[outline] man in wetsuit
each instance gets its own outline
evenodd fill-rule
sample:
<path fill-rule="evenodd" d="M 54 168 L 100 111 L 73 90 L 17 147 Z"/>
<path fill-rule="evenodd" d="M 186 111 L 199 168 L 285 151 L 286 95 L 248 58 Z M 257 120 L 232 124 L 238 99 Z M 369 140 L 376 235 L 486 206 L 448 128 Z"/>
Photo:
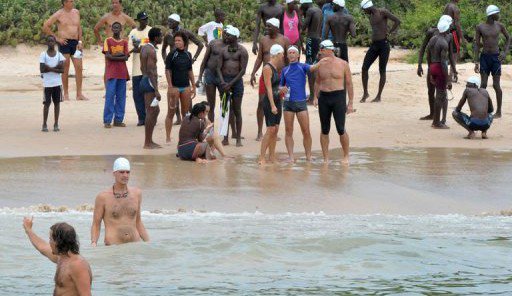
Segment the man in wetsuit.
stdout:
<path fill-rule="evenodd" d="M 418 56 L 418 62 L 417 75 L 422 78 L 423 72 L 422 63 L 426 48 L 428 43 L 432 37 L 439 34 L 439 29 L 438 31 L 437 26 L 433 26 L 428 29 L 425 34 L 425 37 L 420 48 Z M 419 119 L 421 120 L 432 120 L 434 114 L 435 92 L 435 85 L 431 83 L 430 78 L 430 69 L 428 66 L 426 80 L 428 92 L 428 96 L 429 108 L 430 111 L 429 115 L 424 116 Z M 451 23 L 453 22 L 451 17 L 447 15 L 443 15 L 441 18 Z M 450 73 L 454 73 L 454 69 L 451 69 Z M 447 39 L 452 38 L 448 34 Z"/>
<path fill-rule="evenodd" d="M 243 46 L 238 43 L 238 40 L 240 33 L 238 29 L 229 25 L 225 32 L 227 46 L 223 48 L 217 69 L 217 74 L 220 80 L 221 89 L 221 93 L 230 92 L 231 94 L 230 110 L 233 117 L 233 121 L 231 124 L 235 126 L 236 133 L 234 136 L 236 139 L 236 146 L 241 148 L 242 144 L 241 140 L 242 116 L 241 108 L 244 89 L 242 77 L 245 74 L 248 62 L 248 52 Z M 229 144 L 228 137 L 226 135 L 222 144 Z"/>
<path fill-rule="evenodd" d="M 466 88 L 458 105 L 453 113 L 452 113 L 454 120 L 467 130 L 469 134 L 464 138 L 469 139 L 473 139 L 475 136 L 475 131 L 482 131 L 482 139 L 487 139 L 487 131 L 491 126 L 493 119 L 493 107 L 492 102 L 488 93 L 485 89 L 480 88 L 480 79 L 475 76 L 468 78 Z M 471 115 L 469 116 L 461 111 L 466 101 L 467 99 L 470 109 Z"/>
<path fill-rule="evenodd" d="M 451 16 L 456 29 L 450 30 L 450 32 L 454 46 L 453 47 L 452 52 L 455 56 L 456 61 L 459 59 L 460 51 L 465 45 L 466 42 L 463 33 L 460 21 L 460 10 L 458 7 L 459 0 L 451 0 L 445 7 L 443 14 Z"/>
<path fill-rule="evenodd" d="M 476 28 L 474 62 L 475 60 L 475 73 L 480 73 L 482 84 L 481 88 L 486 89 L 488 81 L 489 75 L 493 75 L 493 87 L 496 93 L 497 105 L 497 109 L 494 118 L 501 118 L 502 100 L 503 93 L 500 85 L 501 71 L 501 64 L 505 59 L 510 47 L 510 36 L 505 26 L 499 22 L 500 11 L 498 7 L 494 5 L 490 5 L 487 9 L 487 19 L 486 23 L 479 24 Z M 500 54 L 499 41 L 499 37 L 500 33 L 504 35 L 505 39 L 505 45 L 504 49 Z M 483 48 L 482 53 L 480 54 L 480 48 Z M 480 55 L 480 60 L 478 60 L 479 53 Z"/>
<path fill-rule="evenodd" d="M 139 188 L 128 186 L 131 170 L 129 161 L 122 157 L 115 160 L 113 167 L 113 174 L 115 181 L 112 187 L 105 190 L 96 196 L 91 233 L 91 243 L 95 248 L 100 235 L 102 220 L 105 226 L 105 234 L 104 241 L 105 245 L 114 245 L 132 242 L 137 242 L 141 240 L 148 242 L 149 238 L 141 218 L 141 212 L 142 194 Z"/>
<path fill-rule="evenodd" d="M 348 62 L 348 54 L 347 37 L 349 33 L 353 38 L 356 36 L 355 23 L 353 17 L 344 13 L 343 11 L 345 4 L 345 0 L 333 0 L 333 8 L 334 14 L 328 17 L 326 25 L 326 30 L 324 31 L 322 39 L 324 40 L 328 39 L 329 34 L 332 32 L 332 41 L 334 45 L 337 49 L 336 56 Z"/>
<path fill-rule="evenodd" d="M 315 64 L 318 60 L 317 55 L 318 57 L 319 47 L 322 36 L 321 37 L 322 27 L 322 13 L 321 9 L 313 4 L 313 0 L 300 0 L 301 8 L 305 17 L 302 30 L 305 31 L 307 30 L 306 44 L 306 48 L 302 48 L 306 55 L 306 63 L 310 65 Z M 310 95 L 309 103 L 313 103 L 313 98 L 315 79 L 315 75 L 309 71 L 308 76 L 309 91 Z"/>
<path fill-rule="evenodd" d="M 340 137 L 340 140 L 343 151 L 343 158 L 342 162 L 345 166 L 349 164 L 349 136 L 345 129 L 345 116 L 353 112 L 353 100 L 354 94 L 350 67 L 346 61 L 338 58 L 334 55 L 335 46 L 330 40 L 324 40 L 320 46 L 321 53 L 323 58 L 315 65 L 310 68 L 310 71 L 317 72 L 317 87 L 315 91 L 314 105 L 318 105 L 321 127 L 321 135 L 320 140 L 325 164 L 329 162 L 329 136 L 331 120 L 332 115 L 335 121 L 337 131 Z M 349 101 L 347 105 L 345 92 L 348 92 Z"/>
<path fill-rule="evenodd" d="M 144 149 L 152 149 L 161 148 L 161 146 L 153 142 L 152 136 L 160 110 L 158 104 L 154 105 L 153 103 L 154 99 L 161 101 L 161 95 L 158 89 L 157 57 L 157 45 L 162 42 L 162 34 L 160 28 L 153 28 L 148 32 L 149 43 L 142 47 L 140 59 L 141 63 L 141 71 L 143 76 L 139 86 L 144 95 L 144 99 L 146 111 L 145 128 L 145 136 Z"/>
<path fill-rule="evenodd" d="M 361 7 L 365 14 L 369 15 L 370 22 L 372 29 L 372 43 L 365 56 L 362 68 L 362 81 L 364 93 L 360 102 L 364 104 L 369 96 L 368 89 L 368 70 L 378 57 L 379 59 L 379 68 L 380 78 L 378 94 L 372 102 L 380 102 L 382 93 L 386 82 L 386 70 L 390 52 L 390 46 L 388 40 L 388 36 L 394 33 L 398 28 L 401 22 L 397 17 L 387 10 L 382 8 L 376 8 L 373 4 L 371 0 L 361 0 Z M 393 27 L 388 31 L 387 21 L 390 20 L 393 22 Z"/>
<path fill-rule="evenodd" d="M 79 295 L 84 296 L 91 295 L 92 275 L 91 269 L 89 263 L 79 254 L 79 243 L 77 235 L 74 228 L 70 225 L 66 223 L 57 223 L 50 227 L 49 243 L 44 240 L 35 234 L 32 228 L 33 224 L 33 218 L 24 217 L 23 226 L 28 237 L 33 246 L 44 256 L 57 265 L 56 273 L 54 278 L 55 284 L 53 295 L 59 296 L 68 295 Z"/>
<path fill-rule="evenodd" d="M 62 4 L 62 8 L 52 15 L 43 25 L 43 31 L 45 34 L 54 36 L 59 46 L 59 52 L 63 54 L 66 59 L 64 63 L 64 70 L 62 75 L 63 93 L 63 100 L 69 100 L 69 91 L 68 82 L 70 63 L 72 60 L 75 70 L 77 95 L 76 100 L 88 100 L 82 93 L 83 66 L 82 63 L 82 58 L 73 56 L 77 50 L 83 50 L 82 35 L 82 28 L 80 22 L 80 14 L 78 10 L 74 8 L 74 4 L 73 0 L 61 0 Z M 57 24 L 58 32 L 57 34 L 53 33 L 51 28 L 55 23 Z"/>
<path fill-rule="evenodd" d="M 435 85 L 436 95 L 434 106 L 434 115 L 432 127 L 436 129 L 449 129 L 446 125 L 446 116 L 448 103 L 447 98 L 447 89 L 451 89 L 452 86 L 450 77 L 448 73 L 448 61 L 457 76 L 454 54 L 453 56 L 450 51 L 452 49 L 453 43 L 451 38 L 447 38 L 451 24 L 452 23 L 445 19 L 440 19 L 438 26 L 439 34 L 431 38 L 427 46 L 427 61 L 429 65 L 430 73 L 430 82 Z M 443 115 L 441 120 L 440 118 L 442 109 Z"/>
<path fill-rule="evenodd" d="M 259 53 L 258 44 L 260 30 L 261 22 L 262 18 L 265 25 L 265 27 L 268 20 L 274 18 L 278 20 L 282 19 L 282 16 L 284 12 L 284 7 L 275 0 L 267 0 L 267 2 L 261 5 L 258 10 L 256 16 L 256 27 L 253 36 L 253 44 L 252 51 L 255 55 Z M 267 31 L 264 35 L 268 34 Z"/>
<path fill-rule="evenodd" d="M 280 24 L 278 19 L 273 18 L 266 21 L 266 30 L 268 34 L 262 37 L 259 44 L 258 55 L 255 62 L 251 76 L 251 86 L 255 87 L 256 79 L 256 74 L 262 64 L 266 64 L 270 59 L 270 49 L 274 44 L 278 44 L 287 49 L 289 45 L 289 39 L 279 33 Z M 263 100 L 266 93 L 265 86 L 263 80 L 263 76 L 261 76 L 259 82 L 259 101 L 257 109 L 258 135 L 255 141 L 260 141 L 263 136 L 262 130 L 263 126 L 263 120 L 264 116 L 263 111 Z M 285 63 L 287 64 L 286 50 L 285 52 Z"/>

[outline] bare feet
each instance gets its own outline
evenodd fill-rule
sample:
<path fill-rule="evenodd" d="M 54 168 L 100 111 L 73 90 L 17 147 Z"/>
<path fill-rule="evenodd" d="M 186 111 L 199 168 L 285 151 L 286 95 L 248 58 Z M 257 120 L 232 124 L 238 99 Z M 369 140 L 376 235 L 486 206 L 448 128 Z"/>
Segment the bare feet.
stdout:
<path fill-rule="evenodd" d="M 260 132 L 255 140 L 257 141 L 261 141 L 263 137 L 263 134 L 261 133 Z"/>
<path fill-rule="evenodd" d="M 365 103 L 367 98 L 369 97 L 369 94 L 367 93 L 365 93 L 360 101 L 360 103 Z"/>
<path fill-rule="evenodd" d="M 433 116 L 432 115 L 428 115 L 423 117 L 422 117 L 418 120 L 432 120 L 433 118 Z"/>
<path fill-rule="evenodd" d="M 86 101 L 90 100 L 83 95 L 83 94 L 79 95 L 78 95 L 76 99 L 78 101 Z"/>
<path fill-rule="evenodd" d="M 473 139 L 475 138 L 475 134 L 472 130 L 471 133 L 470 131 L 466 137 L 463 138 L 466 139 Z"/>
<path fill-rule="evenodd" d="M 236 136 L 234 135 L 233 134 L 231 138 L 233 139 L 236 139 Z M 240 136 L 240 140 L 241 138 L 242 140 L 246 138 L 242 136 Z"/>
<path fill-rule="evenodd" d="M 282 161 L 285 163 L 295 163 L 295 159 L 293 157 L 289 157 L 285 159 Z"/>
<path fill-rule="evenodd" d="M 496 112 L 493 116 L 494 119 L 497 119 L 502 117 L 502 116 L 501 112 Z"/>
<path fill-rule="evenodd" d="M 224 137 L 223 141 L 222 142 L 223 147 L 224 146 L 228 146 L 229 144 L 229 142 L 228 137 Z"/>
<path fill-rule="evenodd" d="M 446 125 L 442 123 L 438 123 L 440 124 L 432 124 L 432 128 L 437 129 L 448 129 L 450 128 Z"/>
<path fill-rule="evenodd" d="M 481 134 L 482 138 L 483 139 L 488 139 L 486 132 L 482 132 L 482 136 Z"/>
<path fill-rule="evenodd" d="M 195 162 L 199 164 L 207 164 L 209 161 L 205 159 L 200 158 L 196 158 Z"/>
<path fill-rule="evenodd" d="M 145 146 L 142 148 L 147 149 L 158 149 L 163 147 L 161 146 L 160 145 L 153 142 L 147 145 L 143 145 Z"/>
<path fill-rule="evenodd" d="M 344 157 L 341 163 L 343 164 L 341 165 L 348 166 L 349 166 L 349 157 L 347 156 L 345 157 Z"/>
<path fill-rule="evenodd" d="M 181 125 L 181 118 L 180 120 L 176 120 L 173 125 Z"/>
<path fill-rule="evenodd" d="M 59 126 L 56 124 L 55 123 L 53 130 L 55 132 L 59 132 L 60 130 Z"/>
<path fill-rule="evenodd" d="M 41 131 L 44 132 L 48 132 L 48 129 L 46 124 L 43 124 L 42 127 Z"/>
<path fill-rule="evenodd" d="M 172 139 L 170 138 L 166 138 L 166 145 L 171 145 L 171 143 Z"/>
<path fill-rule="evenodd" d="M 63 94 L 63 101 L 69 101 L 70 99 L 69 98 L 69 94 Z"/>
<path fill-rule="evenodd" d="M 371 102 L 373 103 L 376 103 L 381 102 L 381 98 L 379 97 L 374 98 Z"/>
<path fill-rule="evenodd" d="M 243 146 L 241 140 L 242 139 L 244 138 L 242 136 L 239 140 L 238 138 L 236 142 L 236 147 L 242 147 Z"/>
<path fill-rule="evenodd" d="M 258 164 L 261 165 L 265 165 L 266 163 L 265 157 L 261 157 L 261 155 L 258 160 Z"/>

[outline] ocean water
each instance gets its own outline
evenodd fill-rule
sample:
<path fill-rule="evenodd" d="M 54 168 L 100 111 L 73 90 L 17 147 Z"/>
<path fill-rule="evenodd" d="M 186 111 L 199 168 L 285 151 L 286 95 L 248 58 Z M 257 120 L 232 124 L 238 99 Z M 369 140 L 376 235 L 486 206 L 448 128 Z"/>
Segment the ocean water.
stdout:
<path fill-rule="evenodd" d="M 206 166 L 199 166 L 160 156 L 129 156 L 132 163 L 131 184 L 143 188 L 143 219 L 152 242 L 93 248 L 89 246 L 92 215 L 91 208 L 97 192 L 112 185 L 111 164 L 115 156 L 91 156 L 0 159 L 0 220 L 2 239 L 0 243 L 0 295 L 47 295 L 52 293 L 55 265 L 37 252 L 28 241 L 22 227 L 23 216 L 34 215 L 34 230 L 46 239 L 50 225 L 64 220 L 75 227 L 82 243 L 81 253 L 90 262 L 93 273 L 93 295 L 512 295 L 512 204 L 511 199 L 512 153 L 508 151 L 445 149 L 415 149 L 399 150 L 363 149 L 354 151 L 351 169 L 343 168 L 336 160 L 327 167 L 318 162 L 259 167 L 254 157 L 243 157 L 230 162 L 219 162 Z"/>

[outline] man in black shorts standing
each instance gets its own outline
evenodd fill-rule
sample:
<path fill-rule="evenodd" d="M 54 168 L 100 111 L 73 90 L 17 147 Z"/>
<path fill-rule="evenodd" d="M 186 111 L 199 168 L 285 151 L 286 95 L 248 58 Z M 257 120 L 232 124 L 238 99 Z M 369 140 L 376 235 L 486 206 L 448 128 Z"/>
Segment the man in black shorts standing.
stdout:
<path fill-rule="evenodd" d="M 48 132 L 47 124 L 47 120 L 51 103 L 53 100 L 54 106 L 54 131 L 59 132 L 59 127 L 58 123 L 60 110 L 60 103 L 62 99 L 62 85 L 61 72 L 63 74 L 65 57 L 59 52 L 55 50 L 56 40 L 54 36 L 50 35 L 47 38 L 47 43 L 48 49 L 40 54 L 40 72 L 43 80 L 44 92 L 44 102 L 42 132 Z"/>
<path fill-rule="evenodd" d="M 340 137 L 340 140 L 343 151 L 343 158 L 342 163 L 349 166 L 349 136 L 345 129 L 345 115 L 353 112 L 353 100 L 354 94 L 351 73 L 349 65 L 346 61 L 338 58 L 334 55 L 335 46 L 330 40 L 324 40 L 320 45 L 320 51 L 323 58 L 315 65 L 310 68 L 310 71 L 317 72 L 317 85 L 314 102 L 315 106 L 318 105 L 322 133 L 320 139 L 325 164 L 329 162 L 329 137 L 331 118 L 333 115 L 335 122 L 337 131 Z M 345 92 L 348 92 L 349 101 L 347 105 Z"/>
<path fill-rule="evenodd" d="M 306 53 L 306 63 L 310 65 L 315 64 L 318 60 L 318 55 L 322 32 L 322 13 L 321 9 L 313 4 L 313 0 L 300 0 L 301 8 L 305 17 L 302 30 L 305 31 L 307 30 L 306 48 L 302 50 Z M 308 81 L 310 94 L 309 103 L 311 104 L 313 101 L 313 97 L 315 81 L 315 75 L 309 71 L 308 76 Z"/>
<path fill-rule="evenodd" d="M 362 81 L 364 93 L 360 102 L 364 104 L 369 96 L 368 89 L 368 70 L 378 57 L 379 59 L 379 68 L 380 78 L 378 94 L 372 102 L 380 102 L 382 93 L 386 82 L 386 70 L 390 52 L 390 47 L 387 37 L 397 30 L 401 22 L 397 17 L 387 10 L 382 8 L 376 8 L 371 0 L 362 0 L 361 7 L 365 14 L 369 15 L 370 22 L 372 29 L 372 43 L 365 56 L 362 68 Z M 394 23 L 392 28 L 388 31 L 387 21 L 390 20 Z"/>
<path fill-rule="evenodd" d="M 333 0 L 333 8 L 334 14 L 328 17 L 326 24 L 326 29 L 323 35 L 323 40 L 327 40 L 330 32 L 332 32 L 332 39 L 333 43 L 337 50 L 336 56 L 348 62 L 348 54 L 347 37 L 349 33 L 354 38 L 356 35 L 355 24 L 354 20 L 352 16 L 344 13 L 345 0 Z"/>
<path fill-rule="evenodd" d="M 487 19 L 486 23 L 479 24 L 476 28 L 475 47 L 474 62 L 475 60 L 475 72 L 481 75 L 482 88 L 485 89 L 487 86 L 489 75 L 493 75 L 493 87 L 496 93 L 497 105 L 497 109 L 494 118 L 501 118 L 502 98 L 502 90 L 500 85 L 501 71 L 501 64 L 505 59 L 510 47 L 510 37 L 508 32 L 503 24 L 499 22 L 500 11 L 498 7 L 494 5 L 490 5 L 487 9 Z M 499 37 L 500 33 L 504 35 L 505 39 L 505 45 L 504 49 L 500 54 L 499 41 Z M 483 48 L 482 53 L 480 54 L 480 48 Z M 479 53 L 480 55 L 480 60 L 478 60 Z"/>

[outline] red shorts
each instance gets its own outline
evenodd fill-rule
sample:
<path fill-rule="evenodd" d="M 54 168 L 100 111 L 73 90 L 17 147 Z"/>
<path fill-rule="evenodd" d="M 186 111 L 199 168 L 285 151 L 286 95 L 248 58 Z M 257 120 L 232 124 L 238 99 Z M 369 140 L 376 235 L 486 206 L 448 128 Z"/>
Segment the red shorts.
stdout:
<path fill-rule="evenodd" d="M 433 63 L 429 65 L 429 69 L 431 78 L 430 81 L 435 85 L 436 89 L 442 90 L 446 90 L 447 86 L 447 81 L 448 77 L 446 77 L 443 71 L 443 68 L 441 63 Z"/>
<path fill-rule="evenodd" d="M 260 75 L 259 84 L 259 89 L 258 94 L 261 95 L 265 95 L 266 93 L 266 89 L 264 84 L 263 75 Z"/>

